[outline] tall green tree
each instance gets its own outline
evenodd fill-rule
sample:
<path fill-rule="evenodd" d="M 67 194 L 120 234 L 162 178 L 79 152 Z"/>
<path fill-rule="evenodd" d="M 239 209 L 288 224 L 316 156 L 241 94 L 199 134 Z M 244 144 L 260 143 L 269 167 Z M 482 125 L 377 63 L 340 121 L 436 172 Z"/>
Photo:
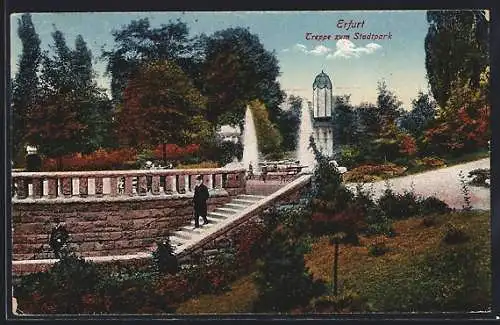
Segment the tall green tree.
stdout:
<path fill-rule="evenodd" d="M 382 82 L 378 82 L 377 91 L 378 89 L 377 104 L 377 111 L 380 120 L 382 124 L 382 128 L 390 126 L 395 123 L 398 118 L 402 115 L 403 110 L 402 103 L 392 91 L 388 87 L 385 81 L 380 81 Z"/>
<path fill-rule="evenodd" d="M 107 71 L 111 76 L 111 88 L 113 100 L 115 104 L 121 103 L 124 90 L 128 83 L 129 79 L 133 78 L 138 69 L 144 64 L 160 60 L 169 60 L 184 68 L 190 68 L 190 72 L 194 74 L 198 71 L 195 66 L 199 61 L 199 49 L 202 43 L 193 39 L 189 38 L 189 31 L 186 23 L 179 20 L 175 22 L 171 21 L 156 28 L 152 28 L 148 19 L 144 18 L 138 20 L 134 20 L 129 24 L 120 29 L 112 32 L 116 46 L 108 51 L 103 51 L 103 57 L 108 60 Z"/>
<path fill-rule="evenodd" d="M 436 102 L 427 94 L 420 91 L 419 92 L 416 98 L 412 100 L 412 110 L 404 115 L 401 125 L 404 129 L 411 133 L 413 136 L 418 137 L 422 135 L 424 130 L 426 129 L 430 122 L 434 120 L 436 113 Z"/>
<path fill-rule="evenodd" d="M 205 61 L 203 69 L 204 81 L 202 92 L 209 100 L 208 107 L 209 115 L 220 124 L 224 123 L 233 124 L 241 124 L 244 118 L 246 102 L 256 99 L 261 100 L 269 110 L 269 118 L 273 124 L 277 122 L 280 112 L 280 105 L 286 97 L 277 80 L 280 70 L 275 53 L 265 49 L 258 36 L 252 33 L 246 28 L 237 27 L 221 30 L 206 38 L 204 55 Z"/>
<path fill-rule="evenodd" d="M 182 70 L 179 66 L 172 62 L 166 61 L 158 61 L 143 66 L 130 81 L 124 93 L 123 104 L 117 116 L 118 135 L 123 144 L 136 147 L 145 146 L 153 146 L 167 143 L 181 145 L 192 143 L 200 143 L 211 136 L 212 127 L 204 118 L 206 107 L 206 100 L 194 86 L 192 81 Z"/>
<path fill-rule="evenodd" d="M 452 83 L 458 78 L 465 80 L 470 80 L 469 87 L 478 88 L 480 75 L 489 63 L 489 24 L 483 10 L 447 10 L 445 11 L 427 11 L 427 20 L 429 26 L 425 41 L 426 62 L 427 77 L 434 97 L 440 107 L 445 107 L 447 101 L 452 93 Z"/>
<path fill-rule="evenodd" d="M 22 52 L 18 65 L 18 69 L 12 84 L 12 130 L 11 134 L 12 142 L 12 153 L 14 157 L 22 154 L 26 132 L 27 117 L 36 101 L 37 95 L 39 91 L 39 79 L 37 75 L 41 59 L 41 51 L 40 46 L 41 42 L 31 18 L 31 14 L 27 13 L 22 15 L 18 20 L 18 27 L 17 32 L 22 44 Z"/>
<path fill-rule="evenodd" d="M 336 144 L 343 145 L 352 144 L 356 142 L 356 137 L 357 133 L 356 126 L 356 119 L 354 107 L 350 103 L 350 95 L 343 96 L 338 96 L 335 101 L 335 108 L 334 112 L 335 116 L 334 121 L 334 130 L 335 134 Z"/>
<path fill-rule="evenodd" d="M 292 151 L 296 150 L 297 145 L 298 141 L 298 136 L 300 124 L 300 119 L 302 108 L 302 98 L 298 96 L 290 95 L 287 100 L 288 106 L 289 108 L 286 110 L 282 110 L 279 116 L 276 124 L 280 133 L 281 133 L 283 139 L 282 146 L 285 151 Z"/>
<path fill-rule="evenodd" d="M 252 112 L 258 139 L 259 151 L 265 154 L 275 153 L 279 153 L 281 150 L 282 138 L 275 124 L 272 123 L 269 118 L 269 114 L 265 104 L 258 100 L 252 100 L 249 105 Z"/>

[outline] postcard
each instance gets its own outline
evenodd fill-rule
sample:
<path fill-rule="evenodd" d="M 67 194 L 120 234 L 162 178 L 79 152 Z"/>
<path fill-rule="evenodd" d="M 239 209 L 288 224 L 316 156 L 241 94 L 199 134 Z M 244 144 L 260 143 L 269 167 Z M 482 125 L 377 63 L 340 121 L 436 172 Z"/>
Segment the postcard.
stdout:
<path fill-rule="evenodd" d="M 492 310 L 490 174 L 490 11 L 476 10 L 336 11 L 215 11 L 14 13 L 10 16 L 11 148 L 12 303 L 12 317 L 152 315 L 165 318 L 206 315 L 369 315 L 373 313 L 487 313 Z"/>

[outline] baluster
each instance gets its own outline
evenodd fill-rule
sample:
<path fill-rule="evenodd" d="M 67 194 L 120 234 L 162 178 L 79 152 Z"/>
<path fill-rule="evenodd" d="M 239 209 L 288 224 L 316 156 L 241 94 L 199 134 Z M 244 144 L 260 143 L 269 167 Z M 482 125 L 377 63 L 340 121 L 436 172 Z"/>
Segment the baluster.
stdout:
<path fill-rule="evenodd" d="M 57 197 L 58 189 L 58 179 L 56 178 L 49 178 L 48 181 L 48 197 L 52 199 Z"/>
<path fill-rule="evenodd" d="M 16 187 L 17 198 L 20 199 L 24 199 L 28 197 L 28 182 L 26 178 L 22 177 L 16 177 L 14 180 Z"/>
<path fill-rule="evenodd" d="M 61 179 L 62 186 L 61 187 L 62 193 L 64 197 L 71 197 L 72 195 L 72 178 L 65 177 Z"/>
<path fill-rule="evenodd" d="M 138 193 L 141 197 L 142 196 L 146 195 L 147 191 L 147 179 L 145 175 L 141 176 L 138 176 L 138 180 L 137 185 L 138 183 Z"/>
<path fill-rule="evenodd" d="M 109 178 L 110 186 L 110 195 L 114 197 L 118 196 L 118 177 L 114 176 L 112 176 Z"/>
<path fill-rule="evenodd" d="M 86 177 L 79 177 L 79 196 L 82 197 L 87 197 L 88 193 L 88 178 Z"/>
<path fill-rule="evenodd" d="M 103 178 L 101 177 L 96 177 L 95 180 L 95 195 L 98 197 L 103 197 Z"/>
<path fill-rule="evenodd" d="M 218 189 L 222 189 L 222 174 L 216 174 L 215 177 L 215 188 Z"/>
<path fill-rule="evenodd" d="M 186 183 L 186 177 L 185 179 L 184 175 L 178 175 L 178 190 L 177 192 L 181 194 L 185 193 Z"/>
<path fill-rule="evenodd" d="M 125 187 L 124 194 L 126 195 L 133 196 L 133 177 L 128 175 L 126 176 L 125 177 Z"/>
<path fill-rule="evenodd" d="M 194 192 L 194 190 L 196 186 L 196 181 L 197 175 L 190 175 L 190 191 L 193 192 Z"/>
<path fill-rule="evenodd" d="M 152 177 L 152 187 L 151 191 L 153 195 L 159 195 L 160 193 L 160 177 L 159 175 L 155 175 L 153 176 Z"/>
<path fill-rule="evenodd" d="M 189 191 L 189 175 L 184 175 L 185 183 L 184 193 L 188 193 Z"/>
<path fill-rule="evenodd" d="M 34 178 L 32 179 L 33 189 L 33 198 L 41 198 L 43 195 L 43 180 L 39 178 Z"/>
<path fill-rule="evenodd" d="M 212 189 L 212 176 L 211 174 L 209 175 L 203 175 L 204 184 L 206 185 L 209 190 Z"/>

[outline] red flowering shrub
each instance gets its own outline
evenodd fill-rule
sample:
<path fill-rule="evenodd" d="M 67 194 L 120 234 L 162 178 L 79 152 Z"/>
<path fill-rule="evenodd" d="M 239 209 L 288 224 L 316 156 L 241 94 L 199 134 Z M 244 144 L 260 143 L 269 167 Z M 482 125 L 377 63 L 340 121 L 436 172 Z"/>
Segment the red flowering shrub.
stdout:
<path fill-rule="evenodd" d="M 424 132 L 424 145 L 426 145 L 428 151 L 438 154 L 443 154 L 469 151 L 486 146 L 491 137 L 489 117 L 490 117 L 490 107 L 487 106 L 475 112 L 470 112 L 467 108 L 463 107 L 458 110 L 456 114 L 451 114 L 446 120 L 442 120 L 438 125 Z"/>
<path fill-rule="evenodd" d="M 137 153 L 135 149 L 127 148 L 122 148 L 120 149 L 112 150 L 106 151 L 108 150 L 101 149 L 89 154 L 83 154 L 79 153 L 68 155 L 62 157 L 62 164 L 63 170 L 70 171 L 95 170 L 105 170 L 120 169 L 127 162 L 136 160 Z M 53 171 L 57 170 L 57 159 L 44 159 L 43 164 L 43 171 Z"/>
<path fill-rule="evenodd" d="M 247 224 L 246 223 L 244 231 L 239 232 L 235 239 L 236 239 L 236 264 L 238 269 L 243 270 L 248 270 L 252 265 L 256 258 L 255 254 L 256 255 L 258 248 L 256 244 L 261 242 L 264 236 L 264 230 L 262 226 L 255 222 L 251 222 Z"/>
<path fill-rule="evenodd" d="M 355 168 L 347 172 L 343 175 L 344 181 L 349 182 L 370 182 L 382 178 L 389 176 L 397 176 L 401 175 L 405 172 L 406 168 L 392 163 L 387 164 L 373 165 L 369 164 L 363 165 Z"/>
<path fill-rule="evenodd" d="M 200 148 L 200 144 L 191 144 L 185 147 L 181 147 L 175 144 L 166 144 L 166 152 L 165 150 L 167 160 L 180 160 L 186 157 L 191 156 L 199 152 Z M 159 144 L 154 150 L 154 155 L 156 159 L 161 160 L 163 159 L 163 144 Z"/>
<path fill-rule="evenodd" d="M 404 155 L 407 156 L 412 156 L 416 154 L 417 152 L 417 145 L 415 140 L 411 135 L 405 134 L 401 136 L 401 137 L 399 145 L 399 152 Z"/>

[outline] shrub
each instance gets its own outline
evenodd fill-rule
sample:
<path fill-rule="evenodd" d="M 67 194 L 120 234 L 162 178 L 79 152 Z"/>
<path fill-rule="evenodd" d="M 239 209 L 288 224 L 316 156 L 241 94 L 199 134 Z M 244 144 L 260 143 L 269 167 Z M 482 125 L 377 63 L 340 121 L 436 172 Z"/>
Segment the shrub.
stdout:
<path fill-rule="evenodd" d="M 420 201 L 422 215 L 423 214 L 433 214 L 431 213 L 442 214 L 447 213 L 451 211 L 451 208 L 443 201 L 433 196 L 428 197 Z"/>
<path fill-rule="evenodd" d="M 470 211 L 472 210 L 471 199 L 470 191 L 462 171 L 460 171 L 459 174 L 459 178 L 461 185 L 461 189 L 463 196 L 464 201 L 463 208 L 464 211 Z"/>
<path fill-rule="evenodd" d="M 19 301 L 26 301 L 27 305 L 22 307 L 25 312 L 36 313 L 45 313 L 74 314 L 80 312 L 80 302 L 81 297 L 87 294 L 91 294 L 98 285 L 99 275 L 97 270 L 94 264 L 72 254 L 68 255 L 64 255 L 49 271 L 35 273 L 22 277 L 20 282 L 15 290 Z"/>
<path fill-rule="evenodd" d="M 445 228 L 444 234 L 443 237 L 443 242 L 447 244 L 458 244 L 466 242 L 469 238 L 465 231 L 465 229 L 463 226 L 459 226 L 452 223 L 448 223 Z"/>
<path fill-rule="evenodd" d="M 122 149 L 110 150 L 101 149 L 89 154 L 84 154 L 78 153 L 64 156 L 60 158 L 54 158 L 44 159 L 43 164 L 43 171 L 53 171 L 57 170 L 57 160 L 61 159 L 62 166 L 63 170 L 68 171 L 100 170 L 106 170 L 119 169 L 123 168 L 125 162 L 132 161 L 136 162 L 137 156 L 136 150 L 129 148 L 120 148 Z"/>
<path fill-rule="evenodd" d="M 311 275 L 305 266 L 304 257 L 304 247 L 299 243 L 290 238 L 285 234 L 276 230 L 266 243 L 266 249 L 261 259 L 258 261 L 255 282 L 259 292 L 258 299 L 254 306 L 255 311 L 260 312 L 282 312 L 287 311 L 294 307 L 307 305 L 312 297 L 319 295 L 324 291 L 324 284 L 313 280 Z"/>
<path fill-rule="evenodd" d="M 406 171 L 406 167 L 399 166 L 392 163 L 387 164 L 371 165 L 368 164 L 357 167 L 349 171 L 344 174 L 344 180 L 347 182 L 369 182 L 384 178 L 392 177 L 401 175 Z"/>
<path fill-rule="evenodd" d="M 348 167 L 346 168 L 351 169 L 355 166 L 362 161 L 361 151 L 357 148 L 352 146 L 343 146 L 341 150 L 341 155 L 339 163 L 343 166 Z"/>
<path fill-rule="evenodd" d="M 171 244 L 168 237 L 163 241 L 157 241 L 156 249 L 152 252 L 152 256 L 155 267 L 155 271 L 162 273 L 174 274 L 178 272 L 179 268 L 178 262 L 176 257 L 174 253 L 174 249 Z"/>
<path fill-rule="evenodd" d="M 477 186 L 481 186 L 489 188 L 491 186 L 485 181 L 490 179 L 490 169 L 476 169 L 469 172 L 468 176 L 472 178 L 472 180 L 468 183 L 471 185 Z"/>

